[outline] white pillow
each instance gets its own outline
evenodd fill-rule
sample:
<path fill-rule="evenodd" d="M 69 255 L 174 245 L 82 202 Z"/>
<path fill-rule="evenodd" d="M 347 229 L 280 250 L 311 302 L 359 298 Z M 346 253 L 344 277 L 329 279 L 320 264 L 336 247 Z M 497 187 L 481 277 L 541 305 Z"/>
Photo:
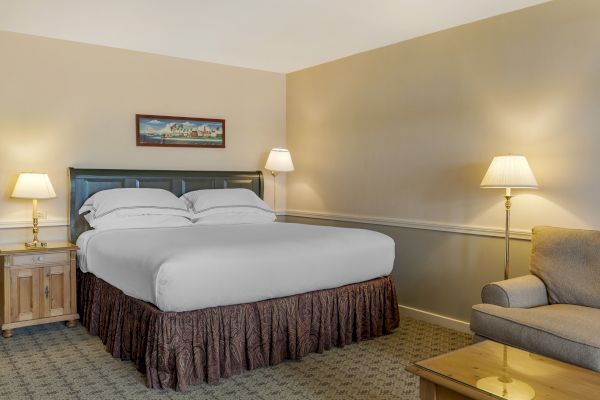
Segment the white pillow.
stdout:
<path fill-rule="evenodd" d="M 193 225 L 192 221 L 186 217 L 167 215 L 153 215 L 131 216 L 115 218 L 102 218 L 90 221 L 89 214 L 83 215 L 93 228 L 97 230 L 120 229 L 153 228 L 159 228 L 191 226 Z"/>
<path fill-rule="evenodd" d="M 119 229 L 140 227 L 183 226 L 190 224 L 190 214 L 185 202 L 170 192 L 162 189 L 144 188 L 118 188 L 99 191 L 89 198 L 79 210 L 79 215 L 84 214 L 85 218 L 92 227 L 98 229 Z"/>
<path fill-rule="evenodd" d="M 226 224 L 249 223 L 267 223 L 275 221 L 276 215 L 270 207 L 253 192 L 247 189 L 239 188 L 234 189 L 205 189 L 186 193 L 181 198 L 185 200 L 190 209 L 192 218 L 196 224 Z"/>

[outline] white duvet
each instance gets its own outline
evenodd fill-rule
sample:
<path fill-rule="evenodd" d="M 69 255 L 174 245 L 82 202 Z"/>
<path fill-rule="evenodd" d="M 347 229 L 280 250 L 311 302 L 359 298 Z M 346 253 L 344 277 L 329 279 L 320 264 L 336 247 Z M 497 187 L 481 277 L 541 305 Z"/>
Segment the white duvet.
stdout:
<path fill-rule="evenodd" d="M 392 271 L 395 254 L 394 241 L 388 236 L 369 230 L 342 228 L 286 223 L 266 223 L 260 224 L 202 225 L 173 228 L 159 228 L 88 231 L 82 234 L 77 241 L 79 248 L 79 266 L 85 272 L 90 272 L 131 296 L 154 304 L 163 311 L 187 311 L 209 307 L 252 302 L 351 284 L 387 275 Z"/>

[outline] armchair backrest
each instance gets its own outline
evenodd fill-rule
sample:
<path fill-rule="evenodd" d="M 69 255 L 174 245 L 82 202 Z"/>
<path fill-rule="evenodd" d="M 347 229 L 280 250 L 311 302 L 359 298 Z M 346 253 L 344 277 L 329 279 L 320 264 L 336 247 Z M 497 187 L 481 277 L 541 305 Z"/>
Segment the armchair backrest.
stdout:
<path fill-rule="evenodd" d="M 596 308 L 600 308 L 600 231 L 559 228 L 544 226 L 537 226 L 532 229 L 532 249 L 530 261 L 530 272 L 539 277 L 546 285 L 550 303 L 574 304 Z"/>

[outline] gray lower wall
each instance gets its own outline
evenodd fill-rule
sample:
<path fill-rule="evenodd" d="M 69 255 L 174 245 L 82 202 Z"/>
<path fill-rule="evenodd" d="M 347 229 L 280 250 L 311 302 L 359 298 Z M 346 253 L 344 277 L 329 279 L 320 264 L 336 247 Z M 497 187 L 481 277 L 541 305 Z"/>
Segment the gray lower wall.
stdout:
<path fill-rule="evenodd" d="M 369 229 L 386 234 L 393 238 L 396 244 L 396 258 L 393 273 L 397 288 L 399 304 L 469 322 L 471 306 L 480 302 L 480 291 L 484 284 L 503 279 L 504 239 L 500 238 L 436 231 L 346 222 L 286 216 L 279 219 L 287 222 Z M 528 274 L 528 263 L 531 242 L 526 240 L 511 240 L 511 255 L 512 277 Z"/>

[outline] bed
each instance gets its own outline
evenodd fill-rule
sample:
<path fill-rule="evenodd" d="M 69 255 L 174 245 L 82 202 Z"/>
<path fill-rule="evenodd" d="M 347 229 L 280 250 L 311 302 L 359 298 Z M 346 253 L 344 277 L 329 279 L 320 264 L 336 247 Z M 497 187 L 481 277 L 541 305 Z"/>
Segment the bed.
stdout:
<path fill-rule="evenodd" d="M 263 181 L 261 172 L 93 170 L 70 168 L 70 239 L 80 246 L 78 277 L 79 310 L 82 324 L 93 334 L 99 336 L 112 356 L 134 362 L 138 370 L 145 373 L 148 387 L 183 390 L 189 385 L 201 382 L 215 383 L 241 371 L 270 365 L 389 333 L 399 325 L 397 300 L 393 281 L 390 275 L 394 257 L 394 243 L 389 237 L 372 231 L 285 223 L 189 226 L 185 227 L 94 231 L 77 212 L 90 196 L 104 189 L 133 187 L 166 189 L 177 196 L 199 189 L 246 188 L 263 197 Z"/>

